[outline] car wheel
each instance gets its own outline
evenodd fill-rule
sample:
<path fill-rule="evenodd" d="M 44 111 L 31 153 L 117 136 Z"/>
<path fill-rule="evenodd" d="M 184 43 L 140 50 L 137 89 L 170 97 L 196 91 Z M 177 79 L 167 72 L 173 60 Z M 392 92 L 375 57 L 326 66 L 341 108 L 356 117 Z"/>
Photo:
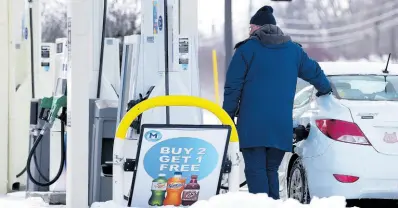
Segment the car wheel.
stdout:
<path fill-rule="evenodd" d="M 301 203 L 306 204 L 310 203 L 310 196 L 308 186 L 307 179 L 304 167 L 300 158 L 297 158 L 294 163 L 291 169 L 289 174 L 288 187 L 288 197 L 291 198 L 298 200 Z"/>

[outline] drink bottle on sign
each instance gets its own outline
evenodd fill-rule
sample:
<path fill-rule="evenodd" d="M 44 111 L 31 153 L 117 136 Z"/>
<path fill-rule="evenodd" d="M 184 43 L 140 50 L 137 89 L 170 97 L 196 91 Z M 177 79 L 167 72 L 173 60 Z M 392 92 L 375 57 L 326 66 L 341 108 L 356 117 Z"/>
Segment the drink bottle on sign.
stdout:
<path fill-rule="evenodd" d="M 187 184 L 186 185 L 182 193 L 182 205 L 185 206 L 189 206 L 195 203 L 198 199 L 200 190 L 200 186 L 197 182 L 198 175 L 192 175 L 191 178 L 190 182 Z"/>
<path fill-rule="evenodd" d="M 166 191 L 167 179 L 165 176 L 165 174 L 159 174 L 157 178 L 152 181 L 152 186 L 151 188 L 152 194 L 148 202 L 149 205 L 152 206 L 162 206 L 165 197 Z"/>
<path fill-rule="evenodd" d="M 183 179 L 182 177 L 182 173 L 180 172 L 175 172 L 173 177 L 168 180 L 167 183 L 167 188 L 166 190 L 167 194 L 165 200 L 163 201 L 163 205 L 169 205 L 180 206 L 182 202 L 181 198 L 181 194 L 184 189 L 185 181 L 184 177 Z"/>

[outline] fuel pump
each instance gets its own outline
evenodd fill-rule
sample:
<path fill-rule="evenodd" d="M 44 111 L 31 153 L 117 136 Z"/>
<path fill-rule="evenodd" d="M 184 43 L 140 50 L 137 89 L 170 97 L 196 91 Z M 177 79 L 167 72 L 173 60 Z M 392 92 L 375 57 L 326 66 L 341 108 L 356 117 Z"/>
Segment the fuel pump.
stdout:
<path fill-rule="evenodd" d="M 39 186 L 49 186 L 53 184 L 58 180 L 62 173 L 65 163 L 66 150 L 65 147 L 65 132 L 66 116 L 67 94 L 66 90 L 67 85 L 66 72 L 66 63 L 63 64 L 63 75 L 57 79 L 57 83 L 56 88 L 52 97 L 45 97 L 41 100 L 40 105 L 41 113 L 40 111 L 39 118 L 45 122 L 43 126 L 38 126 L 33 130 L 33 134 L 36 138 L 34 143 L 29 153 L 26 166 L 27 174 L 30 180 L 35 184 Z M 42 140 L 44 135 L 53 125 L 56 119 L 60 119 L 61 123 L 61 160 L 59 165 L 59 169 L 57 175 L 51 180 L 47 179 L 45 183 L 40 182 L 34 178 L 30 169 L 32 160 L 34 158 L 36 149 Z"/>

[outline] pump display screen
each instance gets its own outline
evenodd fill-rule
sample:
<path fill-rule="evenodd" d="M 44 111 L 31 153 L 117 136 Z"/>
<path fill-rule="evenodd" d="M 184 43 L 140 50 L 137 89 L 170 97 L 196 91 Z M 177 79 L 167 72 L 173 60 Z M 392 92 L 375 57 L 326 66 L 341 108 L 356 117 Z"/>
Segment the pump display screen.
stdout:
<path fill-rule="evenodd" d="M 63 51 L 63 44 L 62 43 L 58 43 L 57 46 L 57 53 L 62 53 Z"/>

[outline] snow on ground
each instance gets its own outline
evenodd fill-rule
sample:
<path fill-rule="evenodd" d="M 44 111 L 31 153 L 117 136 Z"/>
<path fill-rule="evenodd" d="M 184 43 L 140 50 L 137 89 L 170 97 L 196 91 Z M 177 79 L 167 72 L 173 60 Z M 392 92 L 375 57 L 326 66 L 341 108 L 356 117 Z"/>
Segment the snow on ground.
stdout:
<path fill-rule="evenodd" d="M 207 201 L 199 201 L 190 208 L 216 208 L 220 207 L 231 208 L 240 208 L 263 207 L 288 208 L 303 208 L 307 207 L 316 208 L 346 208 L 346 202 L 344 197 L 333 197 L 322 199 L 314 198 L 309 205 L 305 205 L 301 204 L 297 201 L 292 199 L 284 200 L 274 200 L 270 198 L 265 194 L 251 194 L 247 192 L 234 192 L 230 193 L 218 195 L 211 198 Z"/>
<path fill-rule="evenodd" d="M 292 199 L 284 200 L 274 200 L 270 198 L 265 194 L 251 194 L 247 192 L 233 192 L 235 193 L 230 193 L 218 195 L 213 197 L 208 200 L 199 201 L 194 204 L 189 208 L 243 208 L 262 207 L 285 208 L 346 208 L 346 202 L 344 197 L 333 197 L 320 199 L 318 198 L 314 198 L 309 205 L 305 205 L 301 204 L 297 201 Z M 90 208 L 124 208 L 126 207 L 119 206 L 111 201 L 103 203 L 94 203 Z M 166 207 L 174 207 L 172 206 L 163 206 Z"/>
<path fill-rule="evenodd" d="M 262 207 L 285 208 L 346 208 L 346 202 L 344 197 L 333 197 L 320 199 L 314 198 L 309 205 L 303 205 L 296 201 L 291 199 L 285 200 L 274 200 L 270 198 L 265 194 L 252 194 L 245 192 L 235 192 L 215 196 L 207 200 L 198 201 L 198 202 L 191 206 L 191 208 L 243 208 Z M 67 207 L 62 205 L 54 206 L 56 205 L 51 206 L 43 202 L 42 198 L 33 198 L 25 199 L 25 192 L 18 192 L 4 196 L 0 196 L 0 208 L 65 208 Z M 111 201 L 101 203 L 94 203 L 90 208 L 126 208 L 116 204 Z M 174 207 L 172 206 L 164 206 L 167 207 Z"/>
<path fill-rule="evenodd" d="M 25 192 L 16 192 L 14 193 L 10 193 L 4 196 L 0 196 L 0 208 L 66 208 L 66 206 L 59 205 L 57 206 L 51 206 L 46 203 L 40 198 L 31 198 L 25 199 Z"/>

